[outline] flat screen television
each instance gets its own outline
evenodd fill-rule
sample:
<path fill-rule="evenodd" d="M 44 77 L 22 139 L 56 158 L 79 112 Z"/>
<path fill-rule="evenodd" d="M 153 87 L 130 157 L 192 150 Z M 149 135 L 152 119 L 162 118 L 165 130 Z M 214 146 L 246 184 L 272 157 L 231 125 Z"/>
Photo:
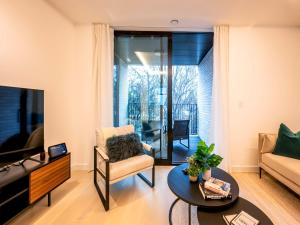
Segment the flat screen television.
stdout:
<path fill-rule="evenodd" d="M 33 155 L 44 152 L 44 90 L 38 90 L 23 88 L 0 86 L 0 168 L 8 164 L 25 159 Z"/>

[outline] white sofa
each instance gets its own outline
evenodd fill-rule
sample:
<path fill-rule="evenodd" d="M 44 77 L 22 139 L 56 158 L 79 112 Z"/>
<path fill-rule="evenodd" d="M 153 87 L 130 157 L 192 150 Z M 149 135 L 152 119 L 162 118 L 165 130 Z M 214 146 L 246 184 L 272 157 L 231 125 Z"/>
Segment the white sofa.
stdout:
<path fill-rule="evenodd" d="M 258 144 L 259 156 L 259 160 L 260 178 L 262 169 L 284 184 L 299 195 L 300 195 L 300 160 L 292 158 L 272 154 L 276 143 L 277 138 L 277 134 L 259 133 L 259 140 Z"/>

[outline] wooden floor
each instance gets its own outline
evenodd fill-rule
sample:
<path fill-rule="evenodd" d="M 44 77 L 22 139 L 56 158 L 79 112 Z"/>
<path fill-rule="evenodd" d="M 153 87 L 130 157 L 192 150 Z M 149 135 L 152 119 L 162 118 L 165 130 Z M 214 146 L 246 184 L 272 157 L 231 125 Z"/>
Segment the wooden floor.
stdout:
<path fill-rule="evenodd" d="M 10 224 L 35 225 L 45 225 L 49 224 L 60 225 L 77 224 L 126 225 L 168 225 L 168 214 L 169 208 L 175 197 L 171 192 L 168 187 L 166 178 L 169 171 L 173 167 L 157 167 L 156 187 L 151 189 L 137 177 L 132 177 L 112 186 L 111 211 L 105 212 L 92 182 L 92 174 L 84 171 L 76 171 L 72 173 L 72 178 L 52 193 L 52 206 L 48 209 L 46 197 L 33 206 L 23 211 L 20 215 L 10 222 Z M 263 179 L 259 179 L 257 174 L 251 173 L 236 173 L 234 176 L 238 182 L 240 187 L 240 195 L 254 203 L 264 211 L 271 219 L 275 225 L 300 225 L 300 201 L 298 197 L 276 181 L 267 175 L 263 174 Z M 174 225 L 187 224 L 187 205 L 180 201 L 175 207 L 173 213 L 173 219 Z M 196 217 L 196 208 L 192 207 L 192 224 L 199 224 Z"/>

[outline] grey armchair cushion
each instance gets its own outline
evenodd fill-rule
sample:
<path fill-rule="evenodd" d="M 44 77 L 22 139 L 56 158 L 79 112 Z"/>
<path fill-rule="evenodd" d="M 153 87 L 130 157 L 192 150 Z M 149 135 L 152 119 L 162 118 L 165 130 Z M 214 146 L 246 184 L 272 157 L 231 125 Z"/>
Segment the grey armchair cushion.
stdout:
<path fill-rule="evenodd" d="M 115 162 L 130 158 L 131 157 L 141 154 L 143 154 L 143 146 L 138 135 L 134 133 L 129 134 L 116 136 L 115 136 L 108 138 L 106 144 L 108 152 L 108 155 L 110 162 Z"/>

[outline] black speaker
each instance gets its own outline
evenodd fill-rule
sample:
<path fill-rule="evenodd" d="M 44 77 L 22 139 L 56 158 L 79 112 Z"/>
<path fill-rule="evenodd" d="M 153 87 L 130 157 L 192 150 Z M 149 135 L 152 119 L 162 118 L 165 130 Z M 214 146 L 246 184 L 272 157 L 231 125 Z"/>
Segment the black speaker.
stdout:
<path fill-rule="evenodd" d="M 67 148 L 65 143 L 60 143 L 62 144 L 59 144 L 51 146 L 48 147 L 48 153 L 50 158 L 54 158 L 58 157 L 62 155 L 65 155 L 67 152 Z"/>

